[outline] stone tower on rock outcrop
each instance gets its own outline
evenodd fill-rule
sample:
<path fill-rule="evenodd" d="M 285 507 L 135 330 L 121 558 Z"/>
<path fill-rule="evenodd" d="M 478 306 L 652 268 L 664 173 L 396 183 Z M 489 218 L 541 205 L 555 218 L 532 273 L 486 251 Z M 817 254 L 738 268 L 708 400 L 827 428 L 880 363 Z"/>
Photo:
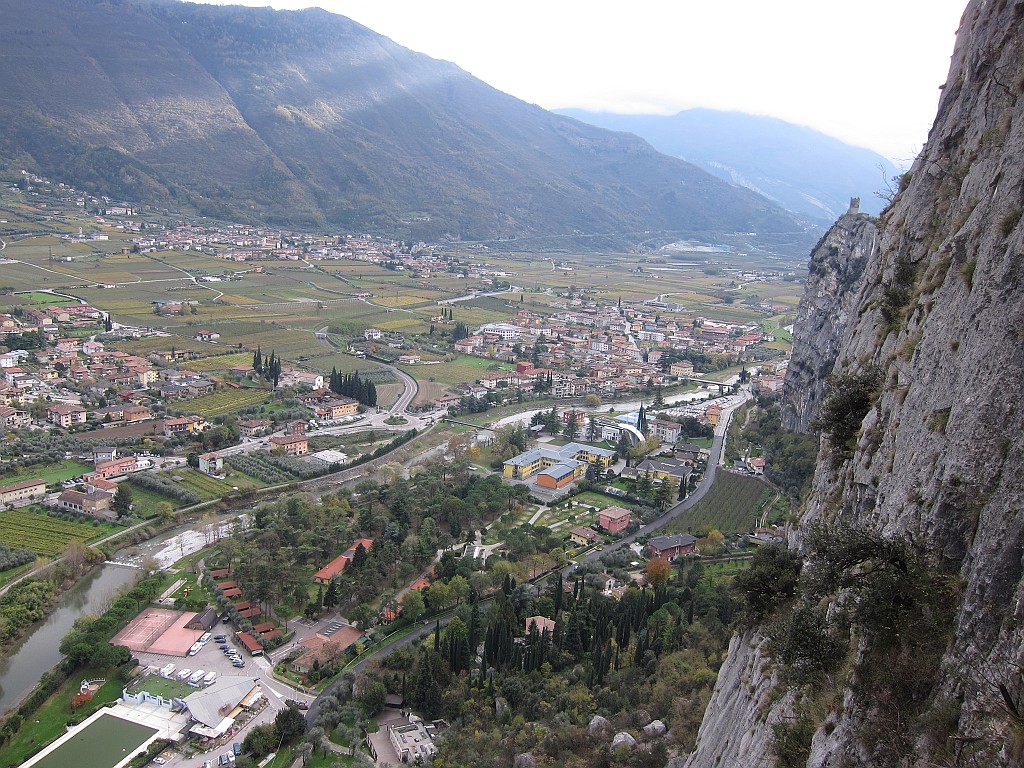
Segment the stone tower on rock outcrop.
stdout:
<path fill-rule="evenodd" d="M 851 320 L 851 313 L 860 292 L 865 266 L 878 246 L 878 233 L 875 218 L 859 212 L 859 201 L 854 197 L 847 213 L 841 217 L 818 243 L 811 255 L 806 289 L 799 306 L 794 327 L 792 355 L 784 384 L 782 403 L 783 425 L 789 430 L 804 433 L 809 432 L 824 393 L 826 381 L 834 366 L 840 343 Z"/>
<path fill-rule="evenodd" d="M 1024 749 L 1024 451 L 1024 224 L 1024 0 L 972 0 L 966 9 L 929 140 L 877 225 L 847 213 L 815 250 L 785 392 L 787 425 L 806 430 L 822 401 L 821 376 L 829 370 L 852 377 L 871 372 L 878 382 L 852 441 L 840 451 L 825 440 L 809 498 L 789 537 L 794 548 L 805 549 L 810 527 L 817 521 L 840 522 L 907 545 L 938 572 L 950 575 L 949 619 L 933 666 L 925 665 L 905 692 L 907 718 L 890 709 L 865 679 L 907 671 L 864 667 L 878 658 L 872 636 L 851 628 L 849 663 L 836 671 L 830 696 L 809 701 L 807 690 L 786 687 L 758 629 L 734 638 L 688 766 L 776 766 L 776 750 L 787 750 L 787 763 L 815 768 L 869 766 L 1020 766 Z M 780 732 L 801 736 L 792 743 L 774 743 Z M 895 636 L 895 651 L 912 639 Z M 843 593 L 836 593 L 830 607 L 842 606 Z"/>

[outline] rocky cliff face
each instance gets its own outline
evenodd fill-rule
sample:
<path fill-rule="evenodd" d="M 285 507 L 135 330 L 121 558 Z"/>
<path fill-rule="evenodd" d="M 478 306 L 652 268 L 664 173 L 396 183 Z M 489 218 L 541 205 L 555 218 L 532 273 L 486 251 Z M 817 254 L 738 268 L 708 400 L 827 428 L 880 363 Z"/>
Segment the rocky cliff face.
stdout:
<path fill-rule="evenodd" d="M 825 383 L 834 366 L 841 341 L 850 322 L 852 310 L 859 293 L 866 264 L 876 251 L 878 243 L 878 231 L 874 217 L 860 213 L 856 204 L 852 204 L 848 212 L 839 219 L 819 242 L 811 255 L 808 278 L 804 295 L 800 303 L 794 328 L 793 350 L 784 385 L 782 414 L 783 424 L 788 430 L 807 433 L 824 395 Z"/>
<path fill-rule="evenodd" d="M 869 684 L 870 637 L 851 632 L 851 663 L 839 675 L 833 695 L 808 714 L 816 731 L 799 763 L 810 766 L 943 765 L 1019 766 L 1024 745 L 1021 712 L 1024 707 L 1024 514 L 1024 458 L 1020 451 L 1024 414 L 1024 264 L 1022 260 L 1024 191 L 1024 0 L 972 1 L 966 10 L 930 137 L 892 206 L 880 217 L 878 246 L 868 259 L 839 344 L 834 370 L 849 374 L 878 370 L 878 385 L 849 454 L 824 446 L 808 501 L 790 541 L 801 549 L 814 522 L 839 520 L 908 543 L 934 566 L 959 576 L 947 606 L 954 626 L 913 703 L 914 717 L 879 723 L 879 698 Z M 779 693 L 770 707 L 748 693 L 764 683 L 771 666 L 760 666 L 745 686 L 720 687 L 708 711 L 691 765 L 773 765 L 774 757 L 764 738 L 743 755 L 734 748 L 756 722 L 762 731 L 791 712 L 792 700 Z M 721 680 L 737 675 L 735 664 L 755 651 L 744 639 L 723 668 Z M 813 398 L 791 404 L 793 424 L 799 424 Z M 883 725 L 901 750 L 882 750 L 878 727 Z M 918 639 L 894 638 L 897 645 Z"/>

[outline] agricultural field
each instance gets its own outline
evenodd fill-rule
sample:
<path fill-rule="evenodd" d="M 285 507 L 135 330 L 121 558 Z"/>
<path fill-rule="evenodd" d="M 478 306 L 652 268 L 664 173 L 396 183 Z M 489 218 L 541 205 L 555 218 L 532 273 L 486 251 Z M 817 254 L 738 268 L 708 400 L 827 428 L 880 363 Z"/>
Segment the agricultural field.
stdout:
<path fill-rule="evenodd" d="M 751 531 L 765 508 L 775 500 L 778 494 L 768 483 L 758 478 L 741 475 L 727 471 L 719 471 L 710 492 L 692 508 L 686 511 L 666 527 L 666 532 L 688 532 L 716 528 L 726 535 Z"/>
<path fill-rule="evenodd" d="M 323 324 L 328 324 L 332 332 L 348 337 L 359 335 L 368 327 L 380 327 L 407 333 L 425 333 L 429 328 L 429 319 L 436 309 L 432 306 L 425 311 L 399 311 L 377 306 L 371 300 L 327 306 L 323 314 Z"/>
<path fill-rule="evenodd" d="M 209 419 L 238 411 L 242 408 L 267 402 L 272 396 L 271 390 L 267 389 L 245 388 L 247 389 L 226 389 L 186 401 L 183 407 L 188 411 L 202 416 Z"/>
<path fill-rule="evenodd" d="M 198 372 L 219 371 L 225 371 L 238 366 L 251 366 L 253 361 L 253 354 L 250 352 L 239 352 L 235 353 L 215 355 L 188 362 L 188 369 Z"/>
<path fill-rule="evenodd" d="M 175 482 L 175 484 L 194 492 L 204 501 L 220 498 L 224 495 L 233 491 L 236 485 L 240 490 L 265 487 L 264 483 L 234 470 L 225 481 L 207 475 L 191 468 L 172 471 L 166 475 Z"/>
<path fill-rule="evenodd" d="M 325 349 L 308 330 L 284 328 L 270 323 L 260 326 L 260 330 L 246 333 L 235 333 L 231 328 L 208 324 L 204 326 L 221 334 L 220 344 L 227 346 L 242 344 L 245 349 L 254 350 L 259 347 L 263 353 L 269 355 L 271 351 L 275 351 L 285 360 L 293 361 L 299 359 L 323 354 Z"/>
<path fill-rule="evenodd" d="M 190 338 L 185 338 L 178 336 L 149 336 L 143 338 L 119 340 L 110 345 L 117 350 L 135 355 L 144 356 L 155 351 L 167 352 L 172 350 L 185 351 L 192 351 L 201 353 L 209 349 L 209 345 Z"/>
<path fill-rule="evenodd" d="M 50 517 L 44 514 L 23 509 L 13 509 L 0 514 L 0 541 L 12 547 L 23 547 L 31 549 L 40 555 L 51 557 L 63 552 L 69 542 L 77 540 L 84 542 L 97 538 L 106 533 L 118 529 L 110 524 L 93 525 L 89 523 L 71 522 Z"/>
<path fill-rule="evenodd" d="M 448 385 L 442 382 L 434 382 L 422 380 L 418 380 L 417 394 L 412 404 L 418 405 L 432 401 L 444 395 L 449 393 L 450 389 Z M 378 398 L 380 398 L 380 391 L 378 388 Z M 436 366 L 430 366 L 431 369 Z"/>
<path fill-rule="evenodd" d="M 351 373 L 359 370 L 361 376 L 372 378 L 375 383 L 389 382 L 395 379 L 389 370 L 383 368 L 376 362 L 340 352 L 309 358 L 303 361 L 303 365 L 328 375 L 334 367 L 341 373 Z M 326 351 L 325 347 L 320 348 Z"/>
<path fill-rule="evenodd" d="M 378 406 L 386 409 L 394 405 L 404 390 L 404 386 L 397 383 L 388 383 L 386 384 L 377 384 L 377 400 Z"/>
<path fill-rule="evenodd" d="M 60 306 L 65 304 L 78 303 L 71 299 L 65 296 L 39 291 L 31 291 L 33 292 L 17 295 L 11 303 L 38 306 Z"/>
<path fill-rule="evenodd" d="M 406 313 L 398 314 L 397 313 L 390 318 L 374 324 L 380 329 L 399 333 L 422 333 L 428 330 L 423 319 L 415 315 Z"/>
<path fill-rule="evenodd" d="M 512 370 L 512 366 L 492 360 L 463 355 L 457 355 L 455 360 L 431 365 L 400 365 L 399 368 L 418 380 L 435 381 L 450 385 L 475 381 L 482 376 L 488 373 Z"/>

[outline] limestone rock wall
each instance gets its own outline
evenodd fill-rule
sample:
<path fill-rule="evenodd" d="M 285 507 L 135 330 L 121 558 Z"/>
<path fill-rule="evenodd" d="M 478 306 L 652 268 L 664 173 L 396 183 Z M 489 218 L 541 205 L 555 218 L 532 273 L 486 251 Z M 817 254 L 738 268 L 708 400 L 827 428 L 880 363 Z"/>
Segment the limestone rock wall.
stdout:
<path fill-rule="evenodd" d="M 817 245 L 811 255 L 807 284 L 799 306 L 794 327 L 793 349 L 783 388 L 782 405 L 783 424 L 788 430 L 806 433 L 814 420 L 823 395 L 826 381 L 834 366 L 840 343 L 850 322 L 852 309 L 858 297 L 866 264 L 878 247 L 878 232 L 874 218 L 858 212 L 854 205 L 850 210 L 835 223 Z"/>
<path fill-rule="evenodd" d="M 939 691 L 956 709 L 942 713 L 946 739 L 925 738 L 923 721 L 898 724 L 917 740 L 918 749 L 898 763 L 881 760 L 858 734 L 858 724 L 872 706 L 871 692 L 857 686 L 852 672 L 844 694 L 813 739 L 808 766 L 945 765 L 1020 766 L 1023 730 L 1009 717 L 1002 693 L 1014 704 L 1024 701 L 1024 439 L 1024 81 L 1024 0 L 972 0 L 964 13 L 948 77 L 929 138 L 894 203 L 880 216 L 878 246 L 869 256 L 847 316 L 840 340 L 826 339 L 829 324 L 806 322 L 800 332 L 818 332 L 822 339 L 806 341 L 815 354 L 804 353 L 809 370 L 826 360 L 830 342 L 837 342 L 836 372 L 858 372 L 875 365 L 883 374 L 878 400 L 863 420 L 854 456 L 835 465 L 823 449 L 805 510 L 791 533 L 791 544 L 801 548 L 808 527 L 817 519 L 842 519 L 912 540 L 919 548 L 960 573 L 962 589 L 954 620 L 955 633 L 943 660 Z M 744 635 L 721 670 L 722 682 L 749 671 L 746 685 L 719 685 L 707 712 L 690 766 L 774 764 L 763 746 L 770 737 L 772 718 L 784 717 L 785 699 L 765 709 L 763 695 L 751 696 L 769 680 L 771 665 L 750 666 L 746 661 L 761 648 Z M 750 738 L 751 758 L 729 763 L 721 755 L 753 728 L 763 735 Z M 814 396 L 792 405 L 790 424 L 799 427 L 813 411 Z M 943 741 L 961 750 L 960 764 L 937 752 Z"/>

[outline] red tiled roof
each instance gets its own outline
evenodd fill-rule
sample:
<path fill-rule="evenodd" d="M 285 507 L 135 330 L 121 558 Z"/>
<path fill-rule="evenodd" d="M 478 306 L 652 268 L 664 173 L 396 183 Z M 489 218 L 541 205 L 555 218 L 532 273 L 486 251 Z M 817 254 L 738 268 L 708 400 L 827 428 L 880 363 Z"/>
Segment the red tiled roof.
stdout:
<path fill-rule="evenodd" d="M 255 637 L 248 633 L 244 632 L 239 632 L 236 636 L 240 642 L 242 642 L 251 653 L 257 651 L 262 650 L 262 647 Z"/>

